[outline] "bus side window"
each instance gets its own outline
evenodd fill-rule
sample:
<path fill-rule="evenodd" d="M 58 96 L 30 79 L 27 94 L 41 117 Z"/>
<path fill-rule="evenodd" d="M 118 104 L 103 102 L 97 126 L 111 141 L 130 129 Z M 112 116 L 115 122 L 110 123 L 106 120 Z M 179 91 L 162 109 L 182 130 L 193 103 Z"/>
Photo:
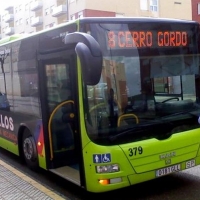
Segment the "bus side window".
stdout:
<path fill-rule="evenodd" d="M 65 79 L 61 81 L 60 96 L 61 101 L 69 100 L 72 99 L 71 88 L 70 83 L 68 79 Z"/>
<path fill-rule="evenodd" d="M 46 82 L 47 86 L 47 95 L 49 96 L 47 96 L 49 107 L 52 109 L 57 104 L 60 102 L 59 94 L 59 90 L 60 84 L 57 78 L 56 72 L 56 68 L 55 65 L 46 65 L 46 76 L 47 84 Z"/>
<path fill-rule="evenodd" d="M 195 75 L 195 84 L 196 88 L 195 86 L 196 90 L 196 103 L 198 103 L 199 105 L 200 101 L 200 76 L 199 75 Z"/>

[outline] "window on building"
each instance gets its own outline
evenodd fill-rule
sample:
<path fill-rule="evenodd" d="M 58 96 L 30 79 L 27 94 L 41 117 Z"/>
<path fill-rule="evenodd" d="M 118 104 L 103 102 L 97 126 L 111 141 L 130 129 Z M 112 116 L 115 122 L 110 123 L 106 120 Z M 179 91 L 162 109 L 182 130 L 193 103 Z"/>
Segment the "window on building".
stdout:
<path fill-rule="evenodd" d="M 32 23 L 34 18 L 33 16 L 31 17 L 30 18 L 30 23 Z"/>
<path fill-rule="evenodd" d="M 25 8 L 26 11 L 29 10 L 29 4 L 27 4 L 26 3 Z"/>
<path fill-rule="evenodd" d="M 71 20 L 75 20 L 75 15 L 71 15 Z"/>
<path fill-rule="evenodd" d="M 26 23 L 28 26 L 29 22 L 29 18 L 26 19 Z"/>
<path fill-rule="evenodd" d="M 200 15 L 200 3 L 198 3 L 198 15 Z"/>
<path fill-rule="evenodd" d="M 55 22 L 51 23 L 45 26 L 45 29 L 55 26 Z"/>
<path fill-rule="evenodd" d="M 45 10 L 45 15 L 49 15 L 50 13 L 50 9 L 48 8 L 46 9 Z"/>
<path fill-rule="evenodd" d="M 9 26 L 7 26 L 6 25 L 5 30 L 9 28 Z"/>
<path fill-rule="evenodd" d="M 20 3 L 19 7 L 19 11 L 23 10 L 22 9 L 22 5 Z"/>
<path fill-rule="evenodd" d="M 50 7 L 50 13 L 52 13 L 55 6 L 54 5 Z"/>
<path fill-rule="evenodd" d="M 82 18 L 83 16 L 83 12 L 79 12 L 78 14 L 78 18 Z"/>
<path fill-rule="evenodd" d="M 150 0 L 150 11 L 157 12 L 158 10 L 158 0 Z"/>
<path fill-rule="evenodd" d="M 51 27 L 55 26 L 55 22 L 54 22 L 50 24 L 49 23 L 49 27 Z"/>
<path fill-rule="evenodd" d="M 140 10 L 148 10 L 148 1 L 146 0 L 140 0 Z"/>

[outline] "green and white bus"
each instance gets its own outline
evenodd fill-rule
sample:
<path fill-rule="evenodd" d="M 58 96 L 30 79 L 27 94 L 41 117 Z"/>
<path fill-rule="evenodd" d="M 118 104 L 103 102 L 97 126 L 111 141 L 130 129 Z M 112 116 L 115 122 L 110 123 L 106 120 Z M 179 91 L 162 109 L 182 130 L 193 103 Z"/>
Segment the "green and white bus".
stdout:
<path fill-rule="evenodd" d="M 129 186 L 189 168 L 200 164 L 200 84 L 199 61 L 199 24 L 193 21 L 151 18 L 84 18 L 27 36 L 11 36 L 0 41 L 0 146 L 11 152 L 24 158 L 28 166 L 33 169 L 42 168 L 50 171 L 91 192 L 104 192 Z"/>

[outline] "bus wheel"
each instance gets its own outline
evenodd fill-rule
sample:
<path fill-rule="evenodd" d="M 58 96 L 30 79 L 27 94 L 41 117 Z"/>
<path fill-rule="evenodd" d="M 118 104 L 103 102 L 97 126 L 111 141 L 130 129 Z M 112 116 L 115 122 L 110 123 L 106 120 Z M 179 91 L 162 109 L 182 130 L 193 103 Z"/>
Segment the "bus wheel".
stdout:
<path fill-rule="evenodd" d="M 39 166 L 38 165 L 38 161 L 37 150 L 34 139 L 28 130 L 25 130 L 24 134 L 23 135 L 23 152 L 24 158 L 29 168 L 33 170 L 37 170 Z"/>

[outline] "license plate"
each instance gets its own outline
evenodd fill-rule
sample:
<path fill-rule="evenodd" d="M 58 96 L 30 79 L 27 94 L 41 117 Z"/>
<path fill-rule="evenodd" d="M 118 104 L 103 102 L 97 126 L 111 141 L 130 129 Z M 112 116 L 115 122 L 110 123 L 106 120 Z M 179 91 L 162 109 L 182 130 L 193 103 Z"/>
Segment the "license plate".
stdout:
<path fill-rule="evenodd" d="M 193 160 L 187 161 L 186 164 L 186 169 L 193 167 L 196 165 L 195 162 L 194 158 Z"/>
<path fill-rule="evenodd" d="M 178 165 L 175 165 L 164 168 L 157 170 L 156 171 L 156 177 L 158 177 L 166 175 L 171 173 L 176 172 L 181 170 L 181 168 L 180 164 L 176 164 Z"/>

